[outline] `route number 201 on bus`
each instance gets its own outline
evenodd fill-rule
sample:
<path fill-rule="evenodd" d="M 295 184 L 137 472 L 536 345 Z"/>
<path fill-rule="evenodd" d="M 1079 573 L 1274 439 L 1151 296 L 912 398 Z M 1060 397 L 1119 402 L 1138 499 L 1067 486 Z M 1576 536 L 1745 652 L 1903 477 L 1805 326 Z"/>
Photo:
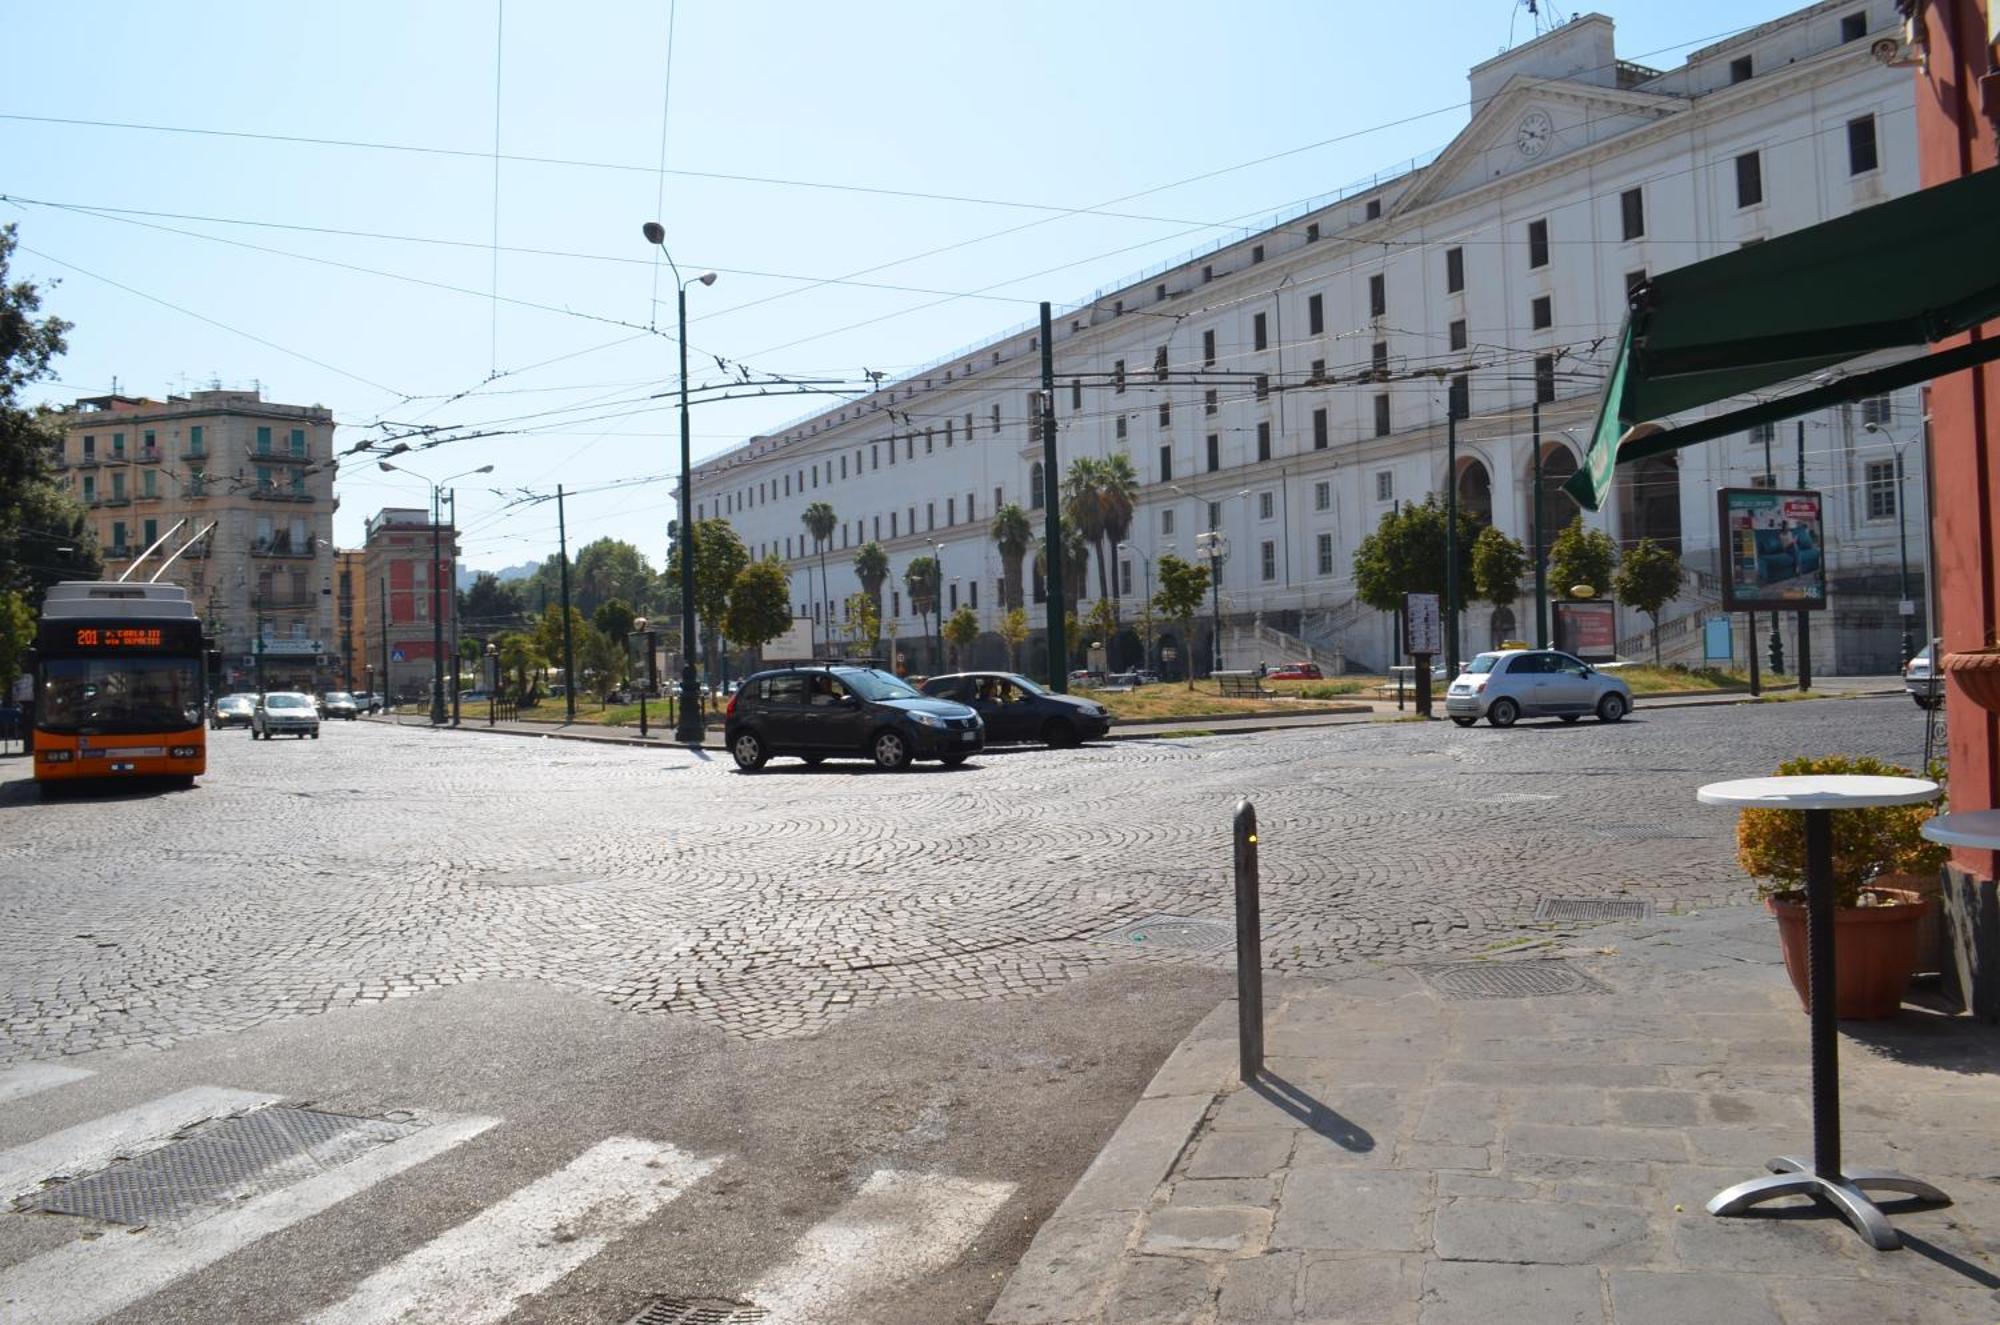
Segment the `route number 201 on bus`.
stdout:
<path fill-rule="evenodd" d="M 205 657 L 200 623 L 184 590 L 172 585 L 74 581 L 51 587 L 45 601 L 35 647 L 33 716 L 34 776 L 46 786 L 102 779 L 167 778 L 189 786 L 205 769 Z"/>

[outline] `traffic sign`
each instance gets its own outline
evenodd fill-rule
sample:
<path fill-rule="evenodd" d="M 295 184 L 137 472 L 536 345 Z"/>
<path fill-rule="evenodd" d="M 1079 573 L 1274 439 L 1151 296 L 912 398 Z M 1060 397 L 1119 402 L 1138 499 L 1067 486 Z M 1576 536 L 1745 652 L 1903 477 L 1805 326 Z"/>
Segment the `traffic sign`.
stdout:
<path fill-rule="evenodd" d="M 406 661 L 404 651 L 400 649 L 392 649 L 390 657 L 392 662 L 401 662 Z"/>

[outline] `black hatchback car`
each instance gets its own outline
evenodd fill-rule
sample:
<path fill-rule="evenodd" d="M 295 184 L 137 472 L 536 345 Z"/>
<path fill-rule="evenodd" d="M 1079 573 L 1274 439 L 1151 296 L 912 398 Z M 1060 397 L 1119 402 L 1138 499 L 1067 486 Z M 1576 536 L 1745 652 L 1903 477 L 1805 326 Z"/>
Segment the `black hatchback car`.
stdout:
<path fill-rule="evenodd" d="M 969 705 L 983 719 L 989 742 L 1041 742 L 1053 747 L 1074 745 L 1084 740 L 1105 737 L 1110 724 L 1109 709 L 1096 701 L 1053 693 L 1017 673 L 971 672 L 929 678 L 922 687 L 925 694 Z"/>
<path fill-rule="evenodd" d="M 832 664 L 784 668 L 757 673 L 745 679 L 726 709 L 725 741 L 740 770 L 755 771 L 774 755 L 797 756 L 814 765 L 828 758 L 867 758 L 883 769 L 903 769 L 916 759 L 937 759 L 949 766 L 959 764 L 985 747 L 984 726 L 978 714 L 964 704 L 926 697 L 895 676 L 877 669 Z"/>

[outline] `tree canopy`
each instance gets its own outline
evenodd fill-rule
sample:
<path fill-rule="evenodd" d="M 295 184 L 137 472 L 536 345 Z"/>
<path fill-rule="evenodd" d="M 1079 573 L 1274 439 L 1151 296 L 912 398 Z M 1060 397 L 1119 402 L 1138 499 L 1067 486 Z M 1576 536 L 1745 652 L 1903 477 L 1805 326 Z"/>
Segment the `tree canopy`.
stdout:
<path fill-rule="evenodd" d="M 774 558 L 749 563 L 739 571 L 732 586 L 722 621 L 723 634 L 736 645 L 746 649 L 757 649 L 784 633 L 793 622 L 789 579 L 781 563 Z"/>
<path fill-rule="evenodd" d="M 1644 613 L 1652 620 L 1656 666 L 1660 661 L 1659 610 L 1679 593 L 1684 575 L 1680 557 L 1672 549 L 1645 537 L 1625 555 L 1612 576 L 1611 587 L 1618 600 Z"/>
<path fill-rule="evenodd" d="M 588 543 L 576 553 L 572 570 L 572 605 L 591 617 L 602 604 L 618 598 L 639 611 L 653 606 L 657 591 L 657 574 L 643 553 L 632 543 L 607 537 Z"/>
<path fill-rule="evenodd" d="M 1191 563 L 1171 553 L 1163 553 L 1157 561 L 1158 586 L 1151 603 L 1157 611 L 1180 628 L 1189 688 L 1193 686 L 1194 658 L 1191 636 L 1193 619 L 1202 608 L 1209 589 L 1210 572 L 1207 565 Z"/>
<path fill-rule="evenodd" d="M 1578 586 L 1588 586 L 1598 595 L 1610 590 L 1618 555 L 1615 543 L 1604 531 L 1587 528 L 1578 514 L 1555 539 L 1550 551 L 1550 579 L 1556 594 L 1565 599 L 1572 597 L 1572 589 Z"/>
<path fill-rule="evenodd" d="M 1521 543 L 1505 534 L 1495 526 L 1486 526 L 1474 542 L 1472 562 L 1472 586 L 1476 596 L 1499 607 L 1509 606 L 1518 599 L 1520 582 L 1529 569 L 1528 553 Z"/>
<path fill-rule="evenodd" d="M 1433 493 L 1421 504 L 1411 504 L 1384 514 L 1376 530 L 1362 539 L 1355 553 L 1354 574 L 1358 597 L 1369 606 L 1384 612 L 1400 610 L 1405 593 L 1445 594 L 1446 586 L 1447 514 Z M 1468 593 L 1474 584 L 1473 555 L 1480 526 L 1469 511 L 1460 507 L 1457 542 L 1459 585 Z"/>

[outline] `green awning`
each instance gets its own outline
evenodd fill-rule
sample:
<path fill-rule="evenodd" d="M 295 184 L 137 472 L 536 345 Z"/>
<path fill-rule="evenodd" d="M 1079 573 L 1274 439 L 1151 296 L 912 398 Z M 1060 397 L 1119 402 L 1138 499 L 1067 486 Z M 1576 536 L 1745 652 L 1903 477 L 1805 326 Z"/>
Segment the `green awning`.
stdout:
<path fill-rule="evenodd" d="M 1837 383 L 1676 426 L 1664 423 L 1669 416 L 1778 385 L 1866 354 L 1930 344 L 2000 315 L 2000 168 L 1987 170 L 1654 277 L 1635 290 L 1584 463 L 1564 489 L 1589 510 L 1600 508 L 1616 464 L 1919 381 L 2000 356 L 2000 338 L 1842 378 Z"/>

